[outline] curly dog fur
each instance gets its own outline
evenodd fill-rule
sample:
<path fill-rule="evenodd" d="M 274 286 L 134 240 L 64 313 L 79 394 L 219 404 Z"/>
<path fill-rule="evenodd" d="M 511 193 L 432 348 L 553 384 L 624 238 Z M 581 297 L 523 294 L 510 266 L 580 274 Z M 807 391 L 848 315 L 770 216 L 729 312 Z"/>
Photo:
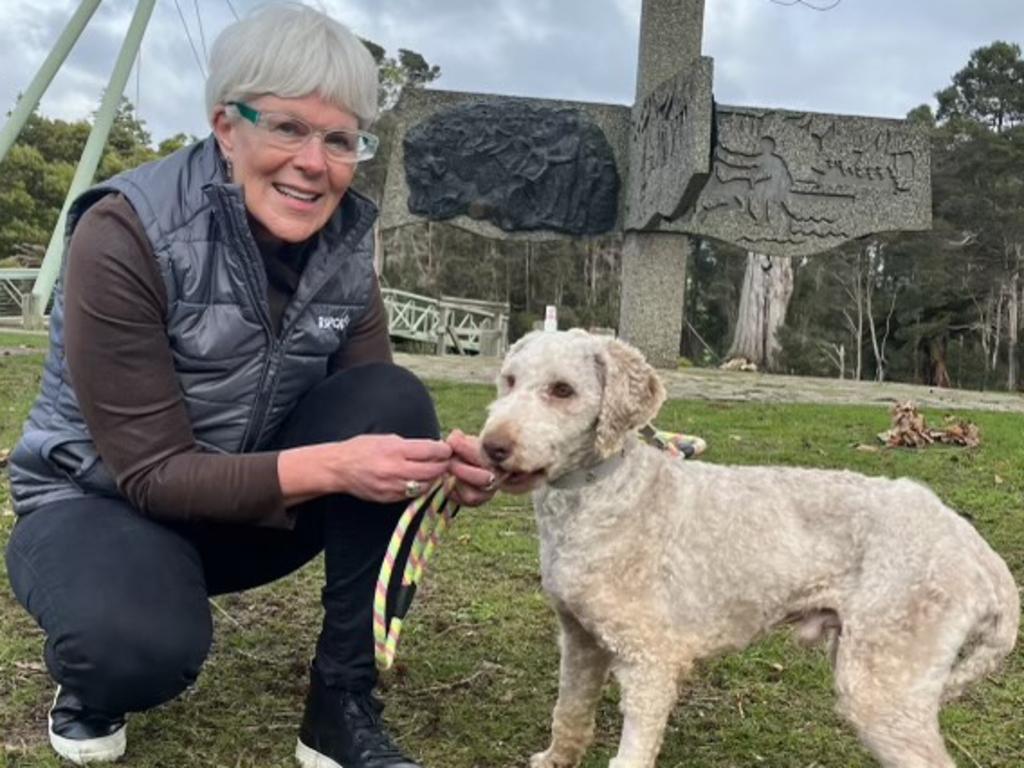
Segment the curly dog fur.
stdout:
<path fill-rule="evenodd" d="M 746 646 L 769 628 L 794 623 L 802 640 L 830 642 L 839 712 L 853 725 L 865 745 L 885 768 L 955 768 L 938 728 L 939 705 L 997 667 L 1016 642 L 1020 608 L 1018 590 L 1005 563 L 968 524 L 927 488 L 911 480 L 868 477 L 853 472 L 777 467 L 734 467 L 676 460 L 637 441 L 634 430 L 655 416 L 665 396 L 662 383 L 636 350 L 621 342 L 574 331 L 530 334 L 515 345 L 506 357 L 482 437 L 488 456 L 522 486 L 535 482 L 534 501 L 540 536 L 543 585 L 560 619 L 561 671 L 549 748 L 531 759 L 533 768 L 563 768 L 577 765 L 593 736 L 595 707 L 609 670 L 620 683 L 624 730 L 612 768 L 653 767 L 679 685 L 697 660 Z"/>

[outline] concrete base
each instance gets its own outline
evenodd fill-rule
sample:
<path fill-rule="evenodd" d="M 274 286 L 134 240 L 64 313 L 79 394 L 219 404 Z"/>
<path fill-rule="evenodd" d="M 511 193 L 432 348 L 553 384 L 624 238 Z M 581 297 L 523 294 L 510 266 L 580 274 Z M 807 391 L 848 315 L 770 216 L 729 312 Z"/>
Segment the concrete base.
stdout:
<path fill-rule="evenodd" d="M 627 232 L 624 239 L 619 330 L 620 337 L 642 351 L 654 367 L 673 369 L 677 367 L 681 337 L 687 260 L 691 247 L 689 237 L 684 235 L 638 232 Z"/>
<path fill-rule="evenodd" d="M 46 318 L 44 317 L 45 307 L 40 305 L 43 303 L 36 294 L 30 292 L 22 296 L 22 327 L 26 330 L 40 330 L 46 327 Z"/>

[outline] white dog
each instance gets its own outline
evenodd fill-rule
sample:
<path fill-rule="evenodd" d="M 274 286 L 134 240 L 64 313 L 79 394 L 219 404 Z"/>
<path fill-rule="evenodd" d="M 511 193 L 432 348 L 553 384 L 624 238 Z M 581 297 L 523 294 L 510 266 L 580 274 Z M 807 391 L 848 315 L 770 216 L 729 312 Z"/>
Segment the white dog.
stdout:
<path fill-rule="evenodd" d="M 1005 563 L 966 522 L 921 484 L 838 471 L 775 467 L 737 467 L 681 461 L 637 441 L 634 430 L 655 416 L 664 398 L 664 387 L 638 351 L 620 342 L 572 331 L 530 334 L 512 347 L 503 365 L 482 437 L 489 458 L 508 474 L 508 487 L 532 487 L 540 536 L 543 583 L 561 622 L 561 672 L 549 749 L 531 758 L 533 768 L 563 768 L 577 765 L 593 735 L 595 707 L 610 669 L 620 684 L 624 726 L 613 768 L 653 767 L 679 685 L 698 659 L 744 647 L 773 626 L 792 622 L 803 639 L 831 642 L 839 710 L 853 725 L 866 746 L 886 768 L 955 768 L 938 729 L 939 704 L 997 667 L 1016 642 L 1020 608 L 1017 588 Z"/>

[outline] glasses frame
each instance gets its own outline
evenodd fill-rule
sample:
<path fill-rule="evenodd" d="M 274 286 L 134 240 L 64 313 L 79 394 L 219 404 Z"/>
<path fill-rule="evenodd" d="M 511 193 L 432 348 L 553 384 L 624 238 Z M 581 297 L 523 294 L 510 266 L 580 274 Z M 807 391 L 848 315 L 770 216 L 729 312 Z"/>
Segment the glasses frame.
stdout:
<path fill-rule="evenodd" d="M 270 111 L 265 113 L 243 102 L 231 101 L 225 104 L 234 108 L 240 116 L 267 134 L 273 142 L 275 138 L 265 124 L 265 116 L 270 115 L 281 115 L 309 129 L 308 136 L 291 150 L 296 152 L 303 148 L 314 136 L 319 136 L 324 147 L 325 156 L 336 162 L 351 164 L 355 164 L 372 159 L 375 155 L 379 145 L 379 138 L 374 134 L 358 129 L 344 129 L 340 128 L 320 129 L 314 127 L 304 120 L 294 115 L 287 113 Z M 339 133 L 354 134 L 357 138 L 357 150 L 351 158 L 338 156 L 329 149 L 326 139 L 328 134 Z"/>

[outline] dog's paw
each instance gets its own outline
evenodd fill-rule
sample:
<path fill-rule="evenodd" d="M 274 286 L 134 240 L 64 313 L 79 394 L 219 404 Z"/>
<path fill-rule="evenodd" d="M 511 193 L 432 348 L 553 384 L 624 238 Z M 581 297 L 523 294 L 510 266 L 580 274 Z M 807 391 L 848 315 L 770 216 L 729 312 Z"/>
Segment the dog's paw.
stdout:
<path fill-rule="evenodd" d="M 573 761 L 559 760 L 550 748 L 549 750 L 532 755 L 530 759 L 530 768 L 575 768 L 579 761 Z"/>

